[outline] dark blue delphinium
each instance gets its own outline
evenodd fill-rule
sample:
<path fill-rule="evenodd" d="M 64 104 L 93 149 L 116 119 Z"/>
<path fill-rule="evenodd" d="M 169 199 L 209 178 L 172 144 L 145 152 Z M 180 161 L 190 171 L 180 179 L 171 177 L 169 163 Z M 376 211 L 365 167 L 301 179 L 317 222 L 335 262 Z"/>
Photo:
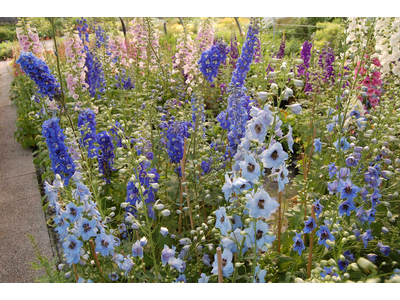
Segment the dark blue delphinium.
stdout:
<path fill-rule="evenodd" d="M 133 82 L 132 81 L 131 77 L 126 75 L 126 73 L 125 69 L 122 69 L 121 73 L 114 76 L 117 82 L 115 85 L 116 87 L 127 90 L 131 90 L 135 87 Z"/>
<path fill-rule="evenodd" d="M 305 41 L 303 44 L 301 53 L 301 57 L 303 60 L 303 64 L 300 65 L 298 69 L 298 73 L 299 75 L 303 75 L 305 74 L 305 70 L 309 68 L 310 67 L 309 63 L 311 56 L 311 50 L 312 46 L 313 46 L 311 42 Z"/>
<path fill-rule="evenodd" d="M 170 158 L 171 163 L 179 163 L 183 157 L 184 143 L 185 138 L 188 138 L 190 135 L 188 131 L 189 127 L 193 127 L 191 123 L 186 121 L 179 121 L 175 122 L 171 120 L 168 125 L 166 130 L 167 146 L 167 152 Z"/>
<path fill-rule="evenodd" d="M 94 53 L 90 51 L 86 44 L 84 47 L 86 55 L 85 65 L 87 69 L 87 73 L 86 82 L 89 86 L 89 92 L 92 98 L 96 96 L 100 99 L 100 94 L 105 92 L 105 88 L 106 84 L 102 65 L 97 57 Z"/>
<path fill-rule="evenodd" d="M 72 159 L 67 152 L 67 148 L 65 144 L 65 136 L 62 130 L 59 125 L 59 119 L 55 117 L 51 119 L 44 122 L 42 126 L 42 133 L 46 140 L 48 147 L 49 151 L 49 155 L 52 162 L 52 170 L 55 174 L 59 174 L 65 182 L 65 185 L 68 185 L 70 177 L 74 174 L 75 170 L 75 165 Z"/>
<path fill-rule="evenodd" d="M 96 128 L 95 113 L 89 108 L 85 109 L 85 110 L 80 112 L 78 120 L 78 126 L 80 130 L 81 128 L 81 136 L 82 134 L 81 144 L 82 146 L 88 149 L 88 156 L 89 158 L 93 158 L 96 154 L 96 146 L 95 148 L 94 143 L 96 140 Z"/>
<path fill-rule="evenodd" d="M 217 76 L 219 67 L 221 63 L 225 62 L 229 49 L 225 43 L 221 42 L 217 42 L 217 43 L 213 45 L 208 49 L 203 52 L 199 61 L 198 62 L 201 71 L 208 81 L 212 83 L 215 77 Z"/>
<path fill-rule="evenodd" d="M 44 61 L 38 58 L 31 52 L 21 52 L 20 56 L 16 62 L 16 63 L 20 64 L 22 70 L 28 75 L 31 80 L 33 80 L 38 87 L 38 93 L 44 96 L 48 96 L 51 100 L 61 93 L 61 89 L 59 84 L 56 78 L 52 75 L 50 70 Z"/>
<path fill-rule="evenodd" d="M 99 171 L 103 174 L 105 179 L 107 183 L 111 183 L 109 179 L 111 172 L 116 170 L 112 166 L 115 158 L 114 151 L 114 146 L 111 138 L 107 131 L 102 131 L 97 136 L 97 140 L 99 147 L 97 148 L 98 152 L 97 156 L 99 165 Z"/>
<path fill-rule="evenodd" d="M 118 121 L 117 122 L 116 120 L 114 125 L 111 125 L 110 134 L 113 135 L 114 139 L 117 143 L 117 147 L 122 147 L 122 139 L 118 133 L 118 132 L 120 129 L 123 133 L 124 131 L 124 130 L 121 125 Z"/>
<path fill-rule="evenodd" d="M 238 44 L 237 40 L 236 35 L 233 34 L 231 37 L 230 48 L 229 57 L 230 55 L 230 64 L 232 65 L 233 69 L 236 69 L 237 60 L 239 56 Z"/>

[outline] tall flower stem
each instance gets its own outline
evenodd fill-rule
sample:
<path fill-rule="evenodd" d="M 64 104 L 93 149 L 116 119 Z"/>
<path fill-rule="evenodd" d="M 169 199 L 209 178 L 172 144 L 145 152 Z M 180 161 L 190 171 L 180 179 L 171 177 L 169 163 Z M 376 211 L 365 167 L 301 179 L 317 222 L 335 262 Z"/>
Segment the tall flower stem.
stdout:
<path fill-rule="evenodd" d="M 223 279 L 222 264 L 222 258 L 221 249 L 222 248 L 218 247 L 216 249 L 217 254 L 218 266 L 218 283 L 223 283 Z"/>
<path fill-rule="evenodd" d="M 278 211 L 278 247 L 277 252 L 280 253 L 281 249 L 281 236 L 282 218 L 282 207 L 281 209 L 282 201 L 282 191 L 280 191 L 278 195 L 278 200 L 279 204 Z"/>

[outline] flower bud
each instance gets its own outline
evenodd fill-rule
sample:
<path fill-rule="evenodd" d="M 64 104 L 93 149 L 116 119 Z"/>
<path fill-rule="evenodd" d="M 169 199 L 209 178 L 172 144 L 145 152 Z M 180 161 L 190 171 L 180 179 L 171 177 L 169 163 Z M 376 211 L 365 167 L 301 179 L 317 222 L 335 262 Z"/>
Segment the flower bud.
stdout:
<path fill-rule="evenodd" d="M 125 207 L 129 206 L 130 203 L 126 202 L 122 202 L 124 203 L 121 203 L 120 207 L 123 208 L 127 208 Z"/>
<path fill-rule="evenodd" d="M 164 210 L 160 213 L 165 217 L 166 217 L 170 215 L 170 211 L 167 209 Z"/>

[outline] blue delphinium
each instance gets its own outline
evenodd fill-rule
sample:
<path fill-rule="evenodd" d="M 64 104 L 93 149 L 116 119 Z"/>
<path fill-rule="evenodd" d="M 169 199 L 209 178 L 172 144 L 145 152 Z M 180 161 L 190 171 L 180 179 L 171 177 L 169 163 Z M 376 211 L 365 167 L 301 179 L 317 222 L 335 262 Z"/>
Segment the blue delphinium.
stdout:
<path fill-rule="evenodd" d="M 81 241 L 79 241 L 75 235 L 68 235 L 66 238 L 65 242 L 62 243 L 63 250 L 65 255 L 67 259 L 67 263 L 71 265 L 74 263 L 75 264 L 79 263 L 80 259 L 80 251 L 83 244 Z"/>
<path fill-rule="evenodd" d="M 217 43 L 213 45 L 208 49 L 203 52 L 200 59 L 198 63 L 200 66 L 200 70 L 209 82 L 213 83 L 213 79 L 217 76 L 220 64 L 226 60 L 227 53 L 227 49 L 229 49 L 225 43 L 221 42 L 217 42 Z"/>
<path fill-rule="evenodd" d="M 230 250 L 226 249 L 225 248 L 222 254 L 222 270 L 223 276 L 228 278 L 230 277 L 234 270 L 233 264 L 232 262 L 233 254 Z M 211 272 L 212 274 L 217 275 L 218 273 L 218 263 L 217 254 L 215 254 L 214 263 L 212 264 L 213 268 Z"/>
<path fill-rule="evenodd" d="M 275 198 L 271 198 L 267 192 L 261 187 L 257 191 L 254 195 L 248 193 L 246 196 L 248 200 L 246 206 L 249 210 L 249 215 L 255 218 L 262 217 L 267 218 L 271 216 L 276 210 L 279 205 Z"/>
<path fill-rule="evenodd" d="M 341 179 L 340 182 L 339 192 L 340 192 L 342 200 L 344 198 L 350 200 L 350 201 L 354 199 L 357 195 L 357 194 L 360 190 L 360 188 L 353 184 L 350 178 L 345 181 Z"/>
<path fill-rule="evenodd" d="M 97 155 L 99 166 L 99 171 L 104 175 L 104 179 L 105 179 L 107 183 L 110 183 L 109 176 L 110 178 L 111 172 L 116 170 L 112 167 L 114 160 L 115 157 L 114 152 L 114 146 L 111 138 L 107 131 L 102 131 L 104 132 L 100 132 L 97 136 L 97 141 L 99 145 L 98 150 L 99 151 Z"/>
<path fill-rule="evenodd" d="M 321 245 L 325 245 L 326 248 L 330 248 L 328 244 L 326 242 L 327 240 L 334 241 L 335 239 L 335 238 L 331 233 L 329 230 L 327 225 L 322 225 L 324 226 L 320 226 L 320 230 L 316 232 L 316 234 L 319 238 L 318 244 Z"/>
<path fill-rule="evenodd" d="M 119 278 L 118 274 L 114 272 L 111 272 L 108 276 L 111 281 L 117 281 Z"/>
<path fill-rule="evenodd" d="M 266 168 L 271 168 L 273 167 L 279 169 L 282 163 L 287 159 L 288 159 L 288 155 L 283 149 L 282 145 L 278 142 L 274 143 L 269 149 L 264 150 L 261 154 L 261 160 Z"/>
<path fill-rule="evenodd" d="M 96 252 L 100 252 L 103 256 L 108 256 L 108 255 L 113 253 L 115 243 L 114 236 L 112 235 L 107 235 L 104 233 L 102 233 L 98 235 L 97 236 L 95 239 L 96 246 L 95 250 Z"/>
<path fill-rule="evenodd" d="M 353 261 L 355 261 L 355 258 L 353 254 L 348 250 L 346 250 L 343 254 L 346 259 L 352 262 Z"/>
<path fill-rule="evenodd" d="M 77 227 L 76 235 L 81 236 L 84 241 L 89 240 L 90 237 L 95 237 L 98 230 L 96 227 L 97 220 L 92 220 L 90 221 L 85 218 L 82 218 L 82 219 L 78 221 L 76 228 Z"/>
<path fill-rule="evenodd" d="M 238 250 L 238 245 L 241 245 L 242 239 L 245 238 L 241 235 L 241 231 L 238 227 L 237 229 L 230 233 L 229 237 L 222 238 L 221 243 L 224 248 L 229 250 L 233 253 L 236 253 L 239 249 Z M 243 247 L 242 252 L 243 250 L 243 253 L 247 251 L 247 247 Z"/>
<path fill-rule="evenodd" d="M 94 143 L 96 140 L 96 126 L 95 115 L 94 111 L 89 108 L 88 108 L 83 111 L 80 112 L 78 120 L 78 126 L 81 131 L 82 138 L 81 139 L 81 145 L 83 145 L 83 147 L 87 148 L 88 152 L 88 158 L 92 158 L 96 155 L 95 150 L 96 152 L 96 146 L 95 148 Z"/>
<path fill-rule="evenodd" d="M 381 242 L 378 242 L 377 246 L 382 254 L 386 256 L 389 256 L 390 251 L 390 247 L 385 245 L 380 241 Z"/>
<path fill-rule="evenodd" d="M 114 85 L 117 87 L 126 90 L 131 90 L 135 87 L 133 82 L 132 81 L 131 77 L 127 75 L 125 69 L 121 69 L 123 70 L 119 73 L 115 75 L 115 80 L 118 82 Z"/>
<path fill-rule="evenodd" d="M 339 217 L 343 216 L 345 213 L 348 216 L 350 216 L 351 211 L 356 210 L 356 208 L 353 201 L 351 200 L 347 200 L 343 202 L 339 205 Z"/>
<path fill-rule="evenodd" d="M 167 127 L 166 133 L 167 143 L 167 152 L 170 158 L 171 163 L 180 163 L 180 161 L 183 157 L 184 143 L 185 138 L 188 138 L 190 135 L 188 131 L 189 127 L 193 127 L 191 123 L 186 121 L 178 122 L 170 121 Z"/>
<path fill-rule="evenodd" d="M 340 142 L 340 144 L 338 139 L 336 142 L 333 143 L 333 144 L 338 151 L 340 146 L 341 150 L 345 151 L 349 149 L 350 147 L 350 145 L 347 140 L 346 137 L 341 137 Z"/>
<path fill-rule="evenodd" d="M 242 176 L 247 180 L 254 183 L 258 181 L 261 174 L 260 166 L 252 155 L 245 154 L 243 162 L 242 160 L 239 164 L 242 171 Z"/>
<path fill-rule="evenodd" d="M 136 241 L 135 244 L 132 245 L 132 255 L 133 257 L 137 257 L 137 256 L 142 258 L 143 256 L 143 248 L 140 244 L 140 241 Z"/>
<path fill-rule="evenodd" d="M 320 199 L 317 200 L 316 198 L 316 201 L 313 203 L 315 212 L 317 216 L 318 219 L 320 215 L 324 207 L 324 205 L 323 207 L 320 203 Z"/>
<path fill-rule="evenodd" d="M 321 143 L 320 139 L 318 138 L 319 139 L 314 139 L 314 143 L 315 151 L 321 153 L 322 144 Z"/>
<path fill-rule="evenodd" d="M 72 159 L 67 152 L 67 148 L 65 144 L 65 136 L 62 130 L 59 125 L 59 119 L 55 117 L 45 121 L 42 126 L 42 133 L 46 140 L 47 145 L 49 150 L 49 155 L 52 162 L 52 170 L 55 174 L 59 174 L 65 182 L 65 185 L 68 185 L 70 177 L 74 174 L 75 170 L 75 165 Z"/>
<path fill-rule="evenodd" d="M 302 233 L 296 233 L 296 234 L 293 238 L 293 242 L 294 242 L 293 246 L 293 250 L 296 251 L 298 251 L 298 253 L 301 257 L 302 252 L 305 248 L 304 241 L 303 243 L 302 237 Z"/>
<path fill-rule="evenodd" d="M 20 56 L 16 62 L 18 64 L 20 64 L 21 68 L 35 83 L 38 87 L 38 93 L 44 96 L 48 96 L 50 100 L 51 100 L 61 93 L 61 89 L 59 84 L 56 78 L 52 75 L 50 70 L 44 61 L 43 61 L 30 52 L 21 52 Z"/>
<path fill-rule="evenodd" d="M 226 235 L 228 230 L 231 230 L 232 226 L 230 221 L 227 216 L 225 207 L 220 207 L 219 209 L 215 211 L 216 221 L 215 227 L 220 229 L 222 235 Z"/>
<path fill-rule="evenodd" d="M 87 69 L 86 83 L 89 85 L 89 92 L 91 97 L 95 97 L 97 94 L 97 98 L 100 99 L 100 94 L 105 93 L 106 82 L 105 80 L 104 73 L 102 65 L 100 61 L 94 53 L 90 51 L 86 44 L 84 47 L 86 55 L 85 60 L 85 66 Z"/>
<path fill-rule="evenodd" d="M 172 283 L 186 283 L 186 279 L 185 274 L 180 274 L 178 278 Z"/>
<path fill-rule="evenodd" d="M 265 283 L 265 277 L 267 273 L 267 271 L 263 269 L 260 269 L 260 267 L 258 264 L 255 269 L 254 280 L 253 278 L 253 283 Z"/>
<path fill-rule="evenodd" d="M 254 221 L 250 223 L 248 227 L 244 230 L 247 234 L 246 235 L 246 239 L 245 243 L 248 248 L 253 248 L 254 244 L 256 244 L 258 249 L 260 249 L 263 251 L 267 251 L 268 248 L 267 248 L 265 244 L 272 244 L 276 237 L 268 234 L 269 228 L 268 224 L 264 222 L 261 220 L 257 220 L 257 222 Z"/>
<path fill-rule="evenodd" d="M 304 221 L 305 226 L 303 230 L 304 233 L 311 233 L 316 227 L 317 226 L 314 219 L 311 217 L 309 217 L 307 221 Z"/>
<path fill-rule="evenodd" d="M 210 276 L 206 276 L 206 274 L 202 273 L 199 279 L 198 278 L 198 283 L 208 283 Z"/>
<path fill-rule="evenodd" d="M 174 259 L 175 255 L 175 250 L 176 250 L 175 246 L 172 245 L 172 248 L 170 248 L 166 245 L 165 244 L 161 254 L 161 260 L 164 266 L 168 263 Z"/>

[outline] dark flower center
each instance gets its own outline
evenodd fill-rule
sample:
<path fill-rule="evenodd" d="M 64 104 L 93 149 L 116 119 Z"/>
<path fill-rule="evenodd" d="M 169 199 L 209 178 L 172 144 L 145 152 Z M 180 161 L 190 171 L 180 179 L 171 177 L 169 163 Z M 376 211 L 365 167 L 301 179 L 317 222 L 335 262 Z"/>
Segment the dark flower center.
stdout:
<path fill-rule="evenodd" d="M 281 175 L 281 179 L 284 179 L 285 177 L 283 172 L 282 170 L 280 177 Z"/>
<path fill-rule="evenodd" d="M 91 226 L 90 228 L 89 224 L 84 224 L 83 226 L 85 234 L 86 233 L 91 230 Z"/>
<path fill-rule="evenodd" d="M 347 204 L 343 204 L 342 206 L 343 210 L 347 211 L 349 207 L 349 205 Z"/>
<path fill-rule="evenodd" d="M 321 235 L 321 239 L 323 240 L 328 239 L 329 235 L 325 230 Z"/>
<path fill-rule="evenodd" d="M 301 247 L 301 243 L 299 240 L 297 242 L 296 240 L 295 247 Z"/>
<path fill-rule="evenodd" d="M 258 284 L 259 282 L 260 281 L 258 276 L 256 276 L 255 279 Z"/>
<path fill-rule="evenodd" d="M 76 210 L 74 208 L 70 208 L 70 214 L 75 217 L 76 215 Z"/>
<path fill-rule="evenodd" d="M 259 230 L 257 230 L 256 237 L 257 240 L 261 239 L 263 235 L 263 231 Z"/>
<path fill-rule="evenodd" d="M 225 219 L 225 217 L 223 215 L 220 219 L 220 222 L 223 223 L 224 223 Z"/>
<path fill-rule="evenodd" d="M 255 126 L 255 130 L 257 133 L 258 134 L 261 132 L 262 128 L 261 124 L 256 124 Z"/>
<path fill-rule="evenodd" d="M 67 247 L 72 250 L 75 248 L 76 244 L 74 241 L 71 241 L 69 246 Z"/>
<path fill-rule="evenodd" d="M 102 246 L 106 248 L 108 247 L 109 243 L 107 241 L 103 240 L 102 239 L 101 244 Z"/>
<path fill-rule="evenodd" d="M 232 224 L 235 224 L 236 223 L 235 219 L 233 219 L 231 220 Z"/>
<path fill-rule="evenodd" d="M 264 199 L 260 199 L 258 202 L 258 205 L 259 209 L 264 209 L 265 200 Z"/>
<path fill-rule="evenodd" d="M 349 186 L 348 186 L 344 189 L 347 194 L 350 194 L 352 192 L 352 188 Z"/>
<path fill-rule="evenodd" d="M 253 172 L 255 168 L 255 165 L 254 165 L 250 163 L 248 163 L 247 170 L 249 172 Z"/>
<path fill-rule="evenodd" d="M 227 264 L 227 260 L 226 259 L 222 259 L 222 267 L 225 267 Z"/>
<path fill-rule="evenodd" d="M 244 184 L 242 184 L 240 188 L 240 189 L 244 189 L 246 185 Z"/>
<path fill-rule="evenodd" d="M 310 221 L 306 226 L 311 230 L 312 230 L 314 226 L 313 227 L 313 222 Z"/>
<path fill-rule="evenodd" d="M 271 153 L 271 158 L 275 160 L 278 158 L 278 153 L 275 149 L 275 151 L 273 151 L 272 155 Z"/>

